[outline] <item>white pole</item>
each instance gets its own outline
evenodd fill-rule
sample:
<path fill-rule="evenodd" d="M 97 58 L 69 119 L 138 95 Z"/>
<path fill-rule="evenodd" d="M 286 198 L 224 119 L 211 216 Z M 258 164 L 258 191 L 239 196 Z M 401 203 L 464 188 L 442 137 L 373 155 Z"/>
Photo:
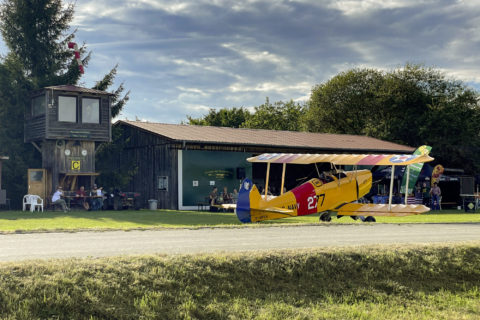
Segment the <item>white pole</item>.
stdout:
<path fill-rule="evenodd" d="M 389 195 L 389 199 L 388 210 L 391 211 L 392 197 L 393 191 L 394 177 L 395 167 L 396 166 L 392 165 L 391 176 L 390 186 Z"/>
<path fill-rule="evenodd" d="M 286 167 L 286 163 L 283 163 L 282 177 L 281 186 L 280 195 L 283 195 L 284 184 L 285 176 Z"/>
<path fill-rule="evenodd" d="M 408 203 L 407 201 L 409 189 L 409 177 L 410 167 L 411 166 L 407 165 L 407 175 L 406 179 L 405 194 L 405 205 L 409 204 Z"/>
<path fill-rule="evenodd" d="M 266 180 L 265 187 L 265 201 L 267 198 L 268 187 L 269 181 L 270 165 L 270 161 L 269 163 L 268 161 L 267 166 Z"/>

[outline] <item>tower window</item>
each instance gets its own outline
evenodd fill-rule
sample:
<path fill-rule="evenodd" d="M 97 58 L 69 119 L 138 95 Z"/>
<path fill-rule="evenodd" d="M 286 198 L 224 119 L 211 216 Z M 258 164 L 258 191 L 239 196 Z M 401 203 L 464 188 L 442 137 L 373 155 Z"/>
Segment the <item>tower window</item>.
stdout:
<path fill-rule="evenodd" d="M 33 117 L 45 114 L 46 105 L 45 100 L 45 95 L 41 95 L 43 96 L 39 96 L 32 99 L 32 115 Z"/>
<path fill-rule="evenodd" d="M 77 122 L 77 101 L 76 97 L 60 96 L 59 95 L 58 110 L 58 121 L 71 122 Z"/>
<path fill-rule="evenodd" d="M 100 103 L 100 99 L 84 98 L 82 100 L 82 123 L 96 123 L 96 124 L 100 123 L 100 109 L 99 107 Z"/>

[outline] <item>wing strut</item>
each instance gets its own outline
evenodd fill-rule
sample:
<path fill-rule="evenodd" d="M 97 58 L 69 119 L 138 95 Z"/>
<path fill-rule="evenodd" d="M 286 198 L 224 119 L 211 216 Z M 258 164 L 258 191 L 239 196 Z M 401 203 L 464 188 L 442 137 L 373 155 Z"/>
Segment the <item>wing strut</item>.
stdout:
<path fill-rule="evenodd" d="M 283 163 L 282 178 L 281 182 L 281 186 L 280 195 L 283 195 L 284 184 L 285 176 L 286 167 L 286 163 Z"/>
<path fill-rule="evenodd" d="M 267 199 L 268 186 L 269 182 L 270 165 L 270 161 L 269 163 L 268 161 L 267 166 L 266 180 L 265 187 L 265 199 Z"/>
<path fill-rule="evenodd" d="M 409 186 L 409 181 L 410 167 L 408 164 L 406 167 L 407 175 L 406 179 L 405 194 L 405 205 L 409 204 L 408 203 L 407 198 L 408 200 Z"/>
<path fill-rule="evenodd" d="M 317 172 L 318 178 L 322 177 L 320 175 L 320 173 L 318 169 L 317 163 L 315 163 L 315 167 Z"/>
<path fill-rule="evenodd" d="M 389 195 L 388 211 L 391 211 L 392 199 L 393 191 L 394 179 L 395 165 L 392 165 L 391 176 L 390 184 Z"/>

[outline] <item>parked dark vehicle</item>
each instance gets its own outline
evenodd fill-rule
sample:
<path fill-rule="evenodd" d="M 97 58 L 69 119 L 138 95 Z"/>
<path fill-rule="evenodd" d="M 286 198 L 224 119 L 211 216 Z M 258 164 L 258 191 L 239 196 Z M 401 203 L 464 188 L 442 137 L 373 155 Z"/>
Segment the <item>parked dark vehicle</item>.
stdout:
<path fill-rule="evenodd" d="M 132 209 L 139 210 L 141 207 L 140 197 L 140 193 L 136 192 L 124 192 L 117 190 L 113 190 L 115 191 L 109 193 L 105 195 L 106 197 L 103 208 L 105 210 L 115 210 Z"/>

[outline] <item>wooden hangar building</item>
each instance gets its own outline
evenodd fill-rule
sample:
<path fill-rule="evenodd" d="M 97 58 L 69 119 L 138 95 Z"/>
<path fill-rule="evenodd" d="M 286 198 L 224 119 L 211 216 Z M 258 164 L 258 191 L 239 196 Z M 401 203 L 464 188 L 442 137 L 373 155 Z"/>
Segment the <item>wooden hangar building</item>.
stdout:
<path fill-rule="evenodd" d="M 246 158 L 263 153 L 376 153 L 387 154 L 395 153 L 406 154 L 414 152 L 414 148 L 364 136 L 250 129 L 170 124 L 120 120 L 113 125 L 122 129 L 123 140 L 126 144 L 114 167 L 127 162 L 136 163 L 137 170 L 126 191 L 141 192 L 142 202 L 146 205 L 148 200 L 153 199 L 158 200 L 158 208 L 183 210 L 196 209 L 198 204 L 205 201 L 214 186 L 218 187 L 219 195 L 226 186 L 229 192 L 238 187 L 243 177 L 250 177 L 260 188 L 265 184 L 266 164 L 246 162 Z M 317 175 L 315 165 L 287 165 L 285 187 L 290 189 Z M 273 164 L 270 170 L 270 185 L 274 194 L 279 189 L 282 166 Z"/>

